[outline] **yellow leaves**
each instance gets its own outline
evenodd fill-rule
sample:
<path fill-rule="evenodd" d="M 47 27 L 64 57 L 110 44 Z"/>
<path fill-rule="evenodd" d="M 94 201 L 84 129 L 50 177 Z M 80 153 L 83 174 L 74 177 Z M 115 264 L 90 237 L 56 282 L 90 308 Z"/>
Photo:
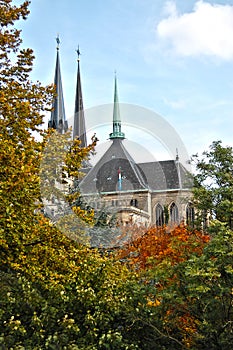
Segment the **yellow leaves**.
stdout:
<path fill-rule="evenodd" d="M 2 91 L 0 91 L 0 105 L 2 105 L 6 103 L 7 103 L 7 98 L 4 92 Z"/>
<path fill-rule="evenodd" d="M 91 211 L 87 212 L 86 210 L 82 209 L 78 206 L 77 208 L 76 206 L 72 208 L 73 212 L 77 214 L 77 216 L 83 220 L 87 223 L 92 224 L 94 224 L 94 210 L 92 209 Z"/>
<path fill-rule="evenodd" d="M 162 303 L 157 299 L 151 300 L 148 296 L 147 301 L 147 306 L 152 307 L 156 307 L 160 305 Z"/>
<path fill-rule="evenodd" d="M 29 13 L 28 7 L 29 5 L 29 1 L 25 1 L 23 4 L 18 7 L 14 6 L 13 8 L 11 5 L 11 1 L 7 0 L 1 2 L 1 12 L 2 10 L 1 16 L 1 20 L 2 26 L 6 26 L 11 25 L 15 22 L 14 21 L 18 20 L 21 18 L 26 19 L 26 17 Z"/>
<path fill-rule="evenodd" d="M 94 225 L 94 210 L 82 203 L 84 205 L 80 205 L 80 195 L 76 187 L 77 180 L 80 180 L 80 168 L 84 159 L 86 159 L 90 151 L 95 146 L 91 145 L 85 148 L 80 148 L 80 140 L 72 140 L 70 131 L 64 134 L 60 134 L 55 131 L 49 131 L 49 137 L 46 142 L 40 166 L 40 187 L 42 200 L 50 201 L 69 204 L 69 208 L 71 208 L 76 215 L 77 219 L 81 219 L 85 224 Z M 72 214 L 70 218 L 66 217 L 64 219 L 59 220 L 59 228 L 61 228 L 60 222 L 64 226 L 66 226 L 69 237 L 75 236 L 76 232 L 75 225 L 76 220 Z M 78 228 L 81 225 L 77 225 Z M 70 234 L 69 232 L 74 232 Z"/>
<path fill-rule="evenodd" d="M 72 318 L 68 318 L 70 317 L 66 314 L 63 318 L 62 322 L 64 326 L 68 328 L 69 329 L 73 328 L 75 323 L 75 320 Z M 79 331 L 79 329 L 76 325 L 76 331 Z"/>

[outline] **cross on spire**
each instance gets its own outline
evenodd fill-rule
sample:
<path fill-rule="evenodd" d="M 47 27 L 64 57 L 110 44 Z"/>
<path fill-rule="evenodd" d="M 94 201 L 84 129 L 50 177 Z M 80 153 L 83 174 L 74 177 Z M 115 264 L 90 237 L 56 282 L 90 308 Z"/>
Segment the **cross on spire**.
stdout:
<path fill-rule="evenodd" d="M 78 49 L 76 50 L 78 58 L 77 61 L 79 62 L 80 61 L 80 57 L 81 53 L 79 48 L 79 44 L 78 47 Z"/>
<path fill-rule="evenodd" d="M 60 40 L 59 35 L 58 33 L 56 38 L 57 46 L 57 50 L 59 50 Z"/>

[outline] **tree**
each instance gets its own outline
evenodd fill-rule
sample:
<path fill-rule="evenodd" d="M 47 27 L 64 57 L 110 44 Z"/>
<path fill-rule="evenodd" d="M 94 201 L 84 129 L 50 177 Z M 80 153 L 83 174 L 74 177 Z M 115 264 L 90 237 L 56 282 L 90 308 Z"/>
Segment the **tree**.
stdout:
<path fill-rule="evenodd" d="M 20 6 L 13 6 L 11 0 L 0 0 L 1 29 L 0 34 L 0 136 L 0 194 L 1 198 L 0 217 L 0 338 L 0 349 L 108 349 L 138 349 L 138 339 L 132 339 L 128 309 L 133 309 L 130 292 L 125 287 L 136 279 L 124 266 L 107 256 L 101 256 L 97 250 L 89 249 L 85 246 L 71 240 L 63 234 L 45 217 L 40 212 L 40 178 L 39 173 L 42 154 L 47 141 L 45 132 L 41 130 L 44 112 L 50 108 L 54 93 L 53 86 L 44 87 L 38 82 L 32 83 L 29 76 L 33 66 L 33 53 L 31 49 L 20 50 L 21 41 L 20 32 L 13 25 L 20 19 L 25 19 L 29 13 L 27 0 Z M 77 140 L 67 151 L 63 170 L 70 176 L 75 176 L 87 150 L 81 151 Z M 37 141 L 33 133 L 45 137 L 43 142 Z M 68 197 L 72 205 L 76 195 Z M 84 217 L 86 213 L 81 211 Z"/>
<path fill-rule="evenodd" d="M 150 278 L 154 278 L 156 285 L 149 288 L 151 306 L 153 315 L 147 325 L 152 330 L 156 330 L 152 333 L 155 340 L 159 328 L 160 333 L 167 342 L 166 348 L 179 349 L 191 349 L 195 350 L 212 349 L 230 349 L 233 338 L 233 316 L 232 303 L 233 299 L 232 290 L 233 275 L 232 264 L 232 256 L 233 238 L 231 229 L 226 230 L 224 226 L 215 224 L 215 234 L 211 240 L 205 244 L 201 253 L 197 254 L 190 254 L 188 259 L 173 265 L 166 259 L 146 273 Z M 218 229 L 218 234 L 216 234 L 216 229 Z M 161 324 L 157 320 L 162 320 Z"/>
<path fill-rule="evenodd" d="M 182 275 L 187 285 L 185 296 L 190 300 L 189 307 L 189 312 L 196 318 L 197 322 L 196 332 L 192 336 L 193 345 L 192 349 L 198 349 L 202 350 L 206 349 L 229 349 L 233 341 L 233 294 L 232 292 L 233 278 L 232 257 L 233 253 L 233 231 L 225 227 L 225 225 L 215 221 L 210 228 L 211 239 L 204 249 L 202 255 L 191 259 L 182 267 Z"/>
<path fill-rule="evenodd" d="M 205 244 L 209 239 L 209 235 L 203 235 L 203 233 L 197 230 L 190 231 L 187 227 L 181 225 L 173 229 L 170 229 L 166 226 L 162 227 L 152 227 L 146 231 L 142 236 L 140 227 L 134 230 L 134 234 L 130 240 L 119 253 L 119 257 L 126 260 L 128 264 L 139 270 L 153 268 L 162 261 L 169 259 L 170 263 L 173 265 L 188 259 L 193 253 L 200 254 L 202 251 Z"/>
<path fill-rule="evenodd" d="M 44 112 L 50 107 L 54 92 L 53 87 L 42 87 L 40 83 L 32 83 L 29 76 L 33 62 L 33 52 L 29 49 L 20 51 L 20 32 L 14 28 L 14 23 L 21 18 L 25 19 L 29 12 L 27 0 L 20 7 L 12 6 L 12 0 L 1 0 L 0 5 L 1 22 L 0 43 L 0 128 L 1 137 L 0 174 L 1 189 L 0 226 L 0 326 L 1 330 L 0 345 L 2 349 L 103 349 L 140 349 L 145 350 L 160 349 L 206 349 L 209 344 L 215 349 L 226 349 L 230 347 L 232 326 L 232 231 L 216 223 L 211 228 L 216 234 L 209 243 L 209 237 L 197 231 L 190 232 L 183 226 L 172 232 L 151 230 L 142 237 L 136 237 L 134 242 L 122 254 L 105 254 L 70 239 L 37 210 L 40 206 L 40 179 L 39 172 L 47 134 L 41 130 Z M 80 165 L 92 147 L 82 150 L 77 140 L 72 145 L 70 141 L 62 146 L 65 151 L 60 161 L 61 172 L 71 177 L 79 176 Z M 68 196 L 69 204 L 88 222 L 92 216 L 77 204 L 79 193 L 73 191 Z M 219 218 L 228 223 L 222 210 L 217 213 L 218 208 L 213 206 Z M 38 142 L 31 132 L 44 136 L 44 142 Z M 48 199 L 55 189 L 46 188 Z M 63 222 L 70 229 L 70 220 Z M 53 180 L 60 182 L 56 172 Z M 69 140 L 68 133 L 63 139 Z M 45 171 L 55 170 L 44 167 Z M 224 192 L 217 198 L 222 199 Z M 203 209 L 210 209 L 203 205 Z"/>
<path fill-rule="evenodd" d="M 0 145 L 1 149 L 0 162 L 0 193 L 1 199 L 0 218 L 0 223 L 1 243 L 3 250 L 9 248 L 15 251 L 16 255 L 21 243 L 30 241 L 34 239 L 32 232 L 36 222 L 34 213 L 39 197 L 39 182 L 38 171 L 43 144 L 35 139 L 32 132 L 44 135 L 40 127 L 43 121 L 43 113 L 49 108 L 53 95 L 53 87 L 48 87 L 44 88 L 38 83 L 35 84 L 30 81 L 29 74 L 32 69 L 33 59 L 34 59 L 32 50 L 28 49 L 20 50 L 21 39 L 19 31 L 13 27 L 14 22 L 22 18 L 25 19 L 29 12 L 27 0 L 20 7 L 12 6 L 10 0 L 5 0 L 0 3 L 1 19 L 0 46 L 1 50 L 0 61 L 0 81 L 1 85 L 0 94 Z"/>
<path fill-rule="evenodd" d="M 189 282 L 183 272 L 183 267 L 190 260 L 202 256 L 204 247 L 208 244 L 210 237 L 196 230 L 190 231 L 186 226 L 178 226 L 172 230 L 165 227 L 161 228 L 155 227 L 149 229 L 144 235 L 140 236 L 135 233 L 136 239 L 130 242 L 119 252 L 119 256 L 130 269 L 136 270 L 139 276 L 139 279 L 144 286 L 144 297 L 146 303 L 140 312 L 141 316 L 135 315 L 135 323 L 141 323 L 143 328 L 143 334 L 140 335 L 144 339 L 142 349 L 176 349 L 189 349 L 193 341 L 193 335 L 197 330 L 198 321 L 195 313 L 190 312 L 190 305 L 192 298 L 188 295 L 187 290 Z"/>
<path fill-rule="evenodd" d="M 43 87 L 39 82 L 33 83 L 30 79 L 30 73 L 33 67 L 34 56 L 31 49 L 20 49 L 22 41 L 19 30 L 14 27 L 15 21 L 27 18 L 29 2 L 26 1 L 18 7 L 11 4 L 12 0 L 5 0 L 0 3 L 1 22 L 0 43 L 1 52 L 0 57 L 0 82 L 1 86 L 0 95 L 0 145 L 1 149 L 0 162 L 0 194 L 1 198 L 0 221 L 1 244 L 3 251 L 13 252 L 16 256 L 24 244 L 34 244 L 37 240 L 38 221 L 40 220 L 38 210 L 41 206 L 41 185 L 42 181 L 41 170 L 42 159 L 47 155 L 45 145 L 52 144 L 49 140 L 53 137 L 56 139 L 55 133 L 43 131 L 43 118 L 46 111 L 50 110 L 55 91 L 53 86 Z M 63 167 L 69 178 L 76 176 L 82 162 L 94 146 L 94 142 L 86 148 L 81 148 L 79 140 L 71 141 L 69 133 L 62 135 L 64 140 L 59 146 L 63 148 Z M 92 214 L 75 206 L 76 215 L 87 221 L 91 221 Z M 65 197 L 70 203 L 78 193 Z M 51 156 L 50 158 L 49 171 L 54 173 L 55 167 L 51 169 Z M 53 152 L 56 156 L 53 162 L 56 162 L 59 152 Z M 38 142 L 39 136 L 43 140 Z M 56 145 L 55 141 L 51 152 Z"/>
<path fill-rule="evenodd" d="M 118 262 L 114 262 L 110 256 L 100 256 L 98 252 L 77 245 L 58 232 L 51 225 L 51 231 L 49 236 L 42 245 L 28 246 L 21 255 L 14 270 L 0 271 L 0 325 L 1 329 L 0 348 L 11 348 L 16 349 L 22 347 L 29 349 L 105 349 L 109 348 L 116 349 L 137 349 L 138 340 L 131 337 L 131 323 L 130 312 L 133 308 L 131 289 L 126 288 L 129 283 L 132 289 L 134 277 Z M 46 239 L 46 234 L 41 225 L 40 239 L 43 231 Z M 43 224 L 47 227 L 46 220 Z"/>
<path fill-rule="evenodd" d="M 224 223 L 226 223 L 229 228 L 233 229 L 233 152 L 232 147 L 227 146 L 223 147 L 221 141 L 216 141 L 211 144 L 209 151 L 202 152 L 202 158 L 197 155 L 193 156 L 193 160 L 196 166 L 196 174 L 194 177 L 194 204 L 200 214 L 199 220 L 202 221 L 204 216 L 204 221 L 206 221 L 209 215 L 211 219 L 216 219 Z"/>
<path fill-rule="evenodd" d="M 83 162 L 88 158 L 90 152 L 94 149 L 96 142 L 94 141 L 86 147 L 81 147 L 81 143 L 79 139 L 72 140 L 70 130 L 64 134 L 60 134 L 54 130 L 49 133 L 49 138 L 44 147 L 40 165 L 40 191 L 44 206 L 45 213 L 57 227 L 62 232 L 67 235 L 72 239 L 88 244 L 89 236 L 86 231 L 87 226 L 93 226 L 94 222 L 94 210 L 84 202 L 80 194 L 79 188 L 75 185 L 83 175 L 81 170 Z"/>
<path fill-rule="evenodd" d="M 142 350 L 159 349 L 187 349 L 198 350 L 211 349 L 215 350 L 219 349 L 226 350 L 230 348 L 233 340 L 233 311 L 232 307 L 233 299 L 232 289 L 233 279 L 232 259 L 233 249 L 233 231 L 218 221 L 214 221 L 209 228 L 209 236 L 195 230 L 190 231 L 185 227 L 177 227 L 170 233 L 165 229 L 151 229 L 143 236 L 130 243 L 120 253 L 120 257 L 129 268 L 137 271 L 140 284 L 144 286 L 143 296 L 147 303 L 140 302 L 140 314 L 132 313 L 132 318 L 136 332 L 142 337 Z"/>

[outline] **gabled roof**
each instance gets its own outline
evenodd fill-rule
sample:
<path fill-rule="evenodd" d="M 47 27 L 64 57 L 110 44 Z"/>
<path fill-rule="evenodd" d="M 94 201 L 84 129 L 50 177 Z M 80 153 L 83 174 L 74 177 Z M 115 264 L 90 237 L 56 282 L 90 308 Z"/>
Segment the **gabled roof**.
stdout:
<path fill-rule="evenodd" d="M 111 144 L 109 148 L 102 157 L 97 163 L 89 172 L 81 182 L 80 187 L 81 191 L 85 194 L 92 193 L 96 193 L 137 190 L 147 189 L 146 178 L 143 172 L 140 168 L 134 161 L 126 149 L 121 139 L 114 139 Z"/>
<path fill-rule="evenodd" d="M 164 190 L 180 189 L 184 189 L 191 188 L 190 173 L 186 170 L 182 164 L 174 160 L 167 160 L 165 161 L 151 162 L 143 163 L 139 163 L 138 165 L 145 175 L 146 177 L 149 188 L 153 191 Z"/>
<path fill-rule="evenodd" d="M 80 188 L 83 194 L 96 193 L 100 193 L 119 192 L 119 167 L 121 170 L 121 191 L 131 191 L 150 190 L 151 192 L 173 190 L 190 189 L 192 186 L 192 182 L 191 175 L 182 164 L 174 160 L 142 163 L 136 164 L 124 146 L 122 140 L 114 140 L 112 144 L 99 161 L 87 174 L 80 184 Z"/>

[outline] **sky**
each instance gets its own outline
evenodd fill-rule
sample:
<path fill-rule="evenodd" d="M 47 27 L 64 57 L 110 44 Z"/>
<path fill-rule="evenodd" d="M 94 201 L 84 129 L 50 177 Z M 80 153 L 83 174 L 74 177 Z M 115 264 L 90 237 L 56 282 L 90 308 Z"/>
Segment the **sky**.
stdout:
<path fill-rule="evenodd" d="M 18 23 L 18 27 L 22 29 L 23 46 L 32 48 L 36 57 L 31 77 L 45 85 L 53 83 L 56 57 L 56 37 L 59 32 L 60 40 L 60 62 L 66 113 L 68 120 L 73 117 L 77 68 L 77 56 L 76 51 L 79 45 L 81 56 L 81 70 L 84 105 L 87 110 L 86 120 L 89 137 L 95 130 L 100 141 L 99 147 L 107 142 L 108 135 L 111 131 L 111 114 L 109 118 L 109 125 L 102 120 L 101 113 L 95 113 L 91 123 L 88 119 L 89 111 L 100 111 L 97 106 L 104 106 L 113 103 L 114 71 L 117 75 L 119 99 L 123 106 L 121 113 L 122 127 L 128 141 L 137 153 L 143 156 L 143 152 L 139 152 L 137 146 L 139 144 L 150 153 L 155 154 L 156 159 L 168 158 L 179 152 L 191 155 L 206 150 L 213 141 L 222 140 L 223 145 L 233 145 L 233 1 L 137 0 L 32 0 L 30 7 L 31 13 L 26 21 Z M 172 130 L 172 134 L 168 133 L 167 140 L 162 139 L 161 120 L 165 129 Z M 161 144 L 166 147 L 167 157 L 161 148 Z M 19 4 L 21 0 L 16 0 L 12 3 Z M 124 116 L 124 105 L 128 107 Z M 174 143 L 170 143 L 170 138 L 175 139 Z M 137 110 L 141 113 L 135 113 L 135 105 Z"/>

